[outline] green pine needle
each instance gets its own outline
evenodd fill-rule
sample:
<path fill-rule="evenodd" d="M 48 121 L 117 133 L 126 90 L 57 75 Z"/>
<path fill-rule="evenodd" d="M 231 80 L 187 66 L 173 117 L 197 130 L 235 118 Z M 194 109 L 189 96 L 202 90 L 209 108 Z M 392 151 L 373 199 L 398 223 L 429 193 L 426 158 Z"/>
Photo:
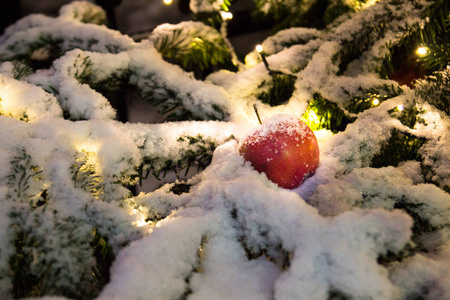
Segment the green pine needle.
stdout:
<path fill-rule="evenodd" d="M 313 130 L 318 130 L 325 129 L 330 130 L 335 133 L 345 130 L 346 126 L 354 120 L 348 116 L 339 108 L 337 104 L 330 101 L 326 99 L 319 94 L 315 93 L 313 97 L 308 106 L 303 116 L 302 115 L 302 120 Z"/>
<path fill-rule="evenodd" d="M 419 154 L 419 150 L 425 142 L 425 140 L 411 136 L 406 135 L 394 129 L 391 134 L 391 136 L 387 143 L 385 144 L 377 155 L 373 157 L 371 167 L 378 168 L 390 166 L 398 166 L 400 162 L 412 160 L 421 161 L 422 159 L 421 155 Z"/>
<path fill-rule="evenodd" d="M 215 39 L 209 40 L 204 37 L 198 36 L 192 36 L 187 33 L 181 28 L 172 30 L 170 34 L 169 33 L 161 36 L 155 40 L 155 47 L 166 61 L 180 65 L 184 70 L 189 71 L 203 72 L 215 67 L 220 68 L 229 67 L 233 65 L 231 61 L 231 53 L 223 39 Z"/>
<path fill-rule="evenodd" d="M 417 97 L 429 103 L 445 113 L 450 116 L 450 68 L 445 69 L 447 70 L 435 72 L 431 75 L 422 80 L 417 81 L 415 85 L 415 92 Z"/>
<path fill-rule="evenodd" d="M 404 93 L 403 92 L 402 88 L 398 86 L 383 84 L 384 85 L 374 87 L 367 89 L 360 88 L 360 97 L 359 95 L 353 98 L 345 107 L 349 112 L 358 114 L 363 111 L 374 107 L 374 101 L 377 101 L 377 105 L 387 100 L 398 96 Z"/>
<path fill-rule="evenodd" d="M 258 90 L 262 90 L 258 97 L 262 102 L 270 105 L 271 106 L 277 106 L 286 103 L 291 97 L 296 87 L 294 86 L 296 79 L 295 77 L 287 76 L 283 74 L 278 75 L 272 75 L 270 81 L 264 81 L 258 88 Z"/>

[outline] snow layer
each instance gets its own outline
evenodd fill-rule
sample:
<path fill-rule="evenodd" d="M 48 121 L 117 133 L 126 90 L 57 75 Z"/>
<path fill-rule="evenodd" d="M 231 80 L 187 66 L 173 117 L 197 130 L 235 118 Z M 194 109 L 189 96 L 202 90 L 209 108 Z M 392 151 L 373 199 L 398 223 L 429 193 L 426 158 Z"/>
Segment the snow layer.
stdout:
<path fill-rule="evenodd" d="M 8 115 L 15 118 L 28 120 L 34 122 L 49 118 L 58 118 L 62 117 L 62 111 L 58 104 L 57 100 L 54 96 L 45 92 L 40 88 L 33 85 L 18 81 L 3 75 L 0 75 L 0 110 L 2 115 Z"/>
<path fill-rule="evenodd" d="M 187 292 L 186 277 L 191 284 L 190 298 L 204 299 L 213 294 L 222 300 L 249 296 L 253 299 L 270 299 L 274 292 L 277 299 L 308 298 L 326 299 L 329 290 L 336 289 L 355 297 L 392 298 L 398 291 L 389 281 L 387 271 L 375 262 L 379 254 L 400 250 L 410 236 L 411 218 L 401 211 L 387 212 L 383 210 L 364 211 L 358 210 L 343 214 L 333 219 L 327 219 L 318 215 L 316 211 L 295 194 L 279 188 L 268 180 L 264 175 L 254 171 L 237 152 L 237 143 L 231 142 L 217 149 L 211 166 L 192 181 L 200 181 L 189 193 L 187 207 L 162 220 L 148 237 L 132 244 L 117 259 L 113 269 L 114 276 L 99 298 L 137 298 L 143 294 L 158 298 L 177 298 Z M 290 266 L 280 274 L 281 258 L 287 255 L 291 257 Z M 244 249 L 255 257 L 249 260 L 244 254 Z M 156 262 L 167 261 L 165 267 L 161 269 Z M 147 278 L 148 281 L 138 281 L 136 276 Z M 172 282 L 168 286 L 163 282 Z M 267 261 L 265 255 L 273 262 Z"/>

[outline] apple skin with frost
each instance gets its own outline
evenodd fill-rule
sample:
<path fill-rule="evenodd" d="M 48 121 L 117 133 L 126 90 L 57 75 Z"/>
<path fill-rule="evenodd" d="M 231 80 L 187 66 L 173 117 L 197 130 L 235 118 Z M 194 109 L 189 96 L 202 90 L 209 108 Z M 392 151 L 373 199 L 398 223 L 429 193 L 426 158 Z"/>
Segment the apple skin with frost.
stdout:
<path fill-rule="evenodd" d="M 266 120 L 251 134 L 242 140 L 239 145 L 239 152 L 258 172 L 265 173 L 268 178 L 282 188 L 292 189 L 297 187 L 309 176 L 313 175 L 319 164 L 319 148 L 317 139 L 311 129 L 302 121 L 294 116 L 282 114 L 277 114 Z"/>

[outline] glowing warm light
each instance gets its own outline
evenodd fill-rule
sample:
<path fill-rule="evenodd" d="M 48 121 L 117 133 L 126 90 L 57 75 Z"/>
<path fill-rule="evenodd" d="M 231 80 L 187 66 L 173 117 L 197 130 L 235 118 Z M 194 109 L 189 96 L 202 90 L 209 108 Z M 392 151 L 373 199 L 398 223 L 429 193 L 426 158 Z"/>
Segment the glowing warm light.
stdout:
<path fill-rule="evenodd" d="M 220 13 L 223 20 L 231 20 L 233 18 L 233 14 L 231 12 L 221 11 Z"/>
<path fill-rule="evenodd" d="M 253 114 L 249 119 L 252 125 L 258 126 L 261 125 L 258 120 L 257 117 L 256 118 Z"/>
<path fill-rule="evenodd" d="M 404 106 L 403 105 L 399 105 L 398 104 L 397 109 L 400 111 L 404 110 Z"/>
<path fill-rule="evenodd" d="M 163 0 L 163 1 L 166 5 L 170 5 L 172 2 L 172 0 Z"/>
<path fill-rule="evenodd" d="M 376 106 L 381 102 L 377 99 L 374 99 L 372 102 L 373 105 Z"/>
<path fill-rule="evenodd" d="M 75 145 L 75 149 L 79 152 L 85 152 L 95 154 L 97 154 L 98 150 L 98 145 L 94 143 L 89 143 L 83 142 Z"/>
<path fill-rule="evenodd" d="M 259 53 L 260 53 L 264 50 L 263 49 L 262 45 L 257 45 L 256 47 L 256 51 Z"/>
<path fill-rule="evenodd" d="M 227 138 L 231 137 L 233 135 L 232 131 L 227 130 L 227 131 L 224 132 L 224 136 Z"/>
<path fill-rule="evenodd" d="M 313 110 L 309 110 L 305 117 L 306 120 L 311 123 L 318 123 L 319 121 L 319 119 L 317 115 Z"/>
<path fill-rule="evenodd" d="M 428 51 L 427 52 L 427 48 L 423 47 L 419 47 L 416 51 L 417 54 L 420 55 L 426 55 Z"/>
<path fill-rule="evenodd" d="M 134 223 L 135 226 L 140 227 L 147 225 L 147 221 L 146 223 L 145 219 L 140 219 L 142 220 L 139 220 L 135 222 Z"/>
<path fill-rule="evenodd" d="M 79 143 L 75 144 L 74 148 L 81 154 L 80 159 L 85 161 L 88 165 L 91 165 L 91 167 L 95 166 L 95 172 L 99 174 L 101 169 L 99 161 L 97 154 L 98 154 L 99 146 L 97 143 L 84 141 L 84 142 Z"/>
<path fill-rule="evenodd" d="M 134 221 L 132 224 L 138 227 L 141 227 L 149 224 L 146 221 L 145 215 L 139 211 L 140 210 L 134 208 L 130 213 L 130 215 L 136 215 L 138 218 L 138 220 Z"/>
<path fill-rule="evenodd" d="M 361 4 L 361 8 L 364 9 L 377 3 L 380 0 L 369 0 L 365 2 L 366 3 Z"/>

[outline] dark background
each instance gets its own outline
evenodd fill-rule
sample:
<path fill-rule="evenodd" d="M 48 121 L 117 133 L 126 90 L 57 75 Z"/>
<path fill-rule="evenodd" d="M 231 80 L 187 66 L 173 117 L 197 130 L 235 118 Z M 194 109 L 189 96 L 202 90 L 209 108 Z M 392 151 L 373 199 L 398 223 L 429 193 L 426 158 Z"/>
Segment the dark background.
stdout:
<path fill-rule="evenodd" d="M 145 33 L 151 32 L 157 26 L 164 23 L 176 24 L 182 21 L 192 20 L 192 13 L 189 9 L 189 0 L 174 0 L 171 5 L 164 4 L 162 0 L 97 0 L 93 2 L 103 7 L 108 15 L 109 22 L 108 27 L 115 29 L 136 39 L 145 37 Z M 251 13 L 254 3 L 252 0 L 234 0 L 230 8 L 234 18 L 228 22 L 228 36 L 239 58 L 243 61 L 246 54 L 253 50 L 256 44 L 260 43 L 270 34 L 268 26 L 263 24 L 256 24 L 252 18 Z M 5 28 L 24 16 L 35 13 L 39 13 L 51 16 L 57 16 L 61 6 L 71 2 L 71 0 L 5 0 L 0 11 L 0 31 L 3 34 Z"/>

